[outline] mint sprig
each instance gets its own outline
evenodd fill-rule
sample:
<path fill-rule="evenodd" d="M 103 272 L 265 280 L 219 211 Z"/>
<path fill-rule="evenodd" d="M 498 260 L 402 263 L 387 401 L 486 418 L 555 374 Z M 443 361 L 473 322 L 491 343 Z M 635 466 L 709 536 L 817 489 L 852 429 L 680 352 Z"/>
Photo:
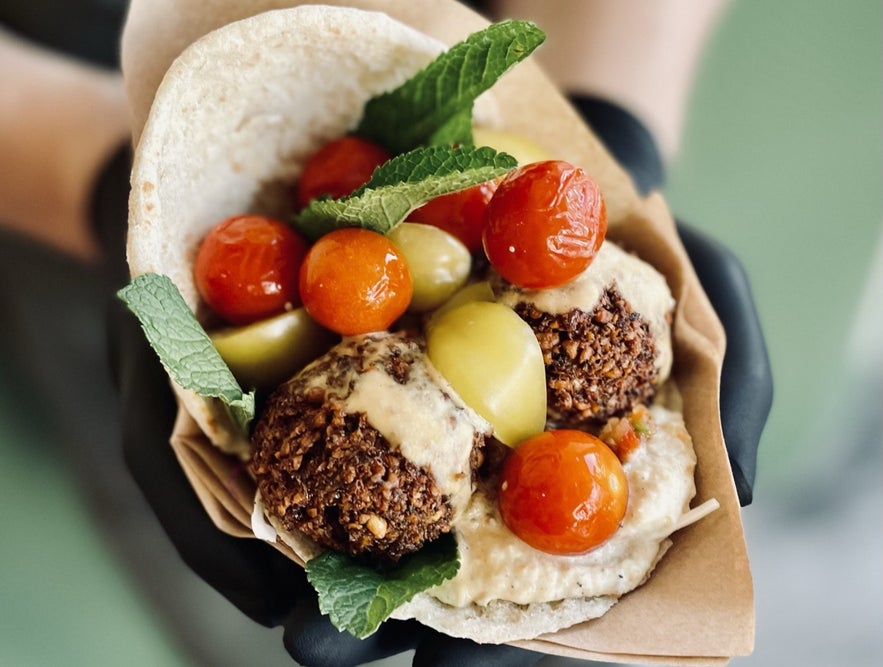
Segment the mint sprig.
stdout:
<path fill-rule="evenodd" d="M 171 376 L 183 388 L 194 391 L 201 396 L 219 398 L 228 408 L 234 420 L 242 431 L 246 432 L 255 412 L 254 392 L 244 393 L 230 370 L 217 351 L 170 278 L 161 274 L 149 273 L 138 276 L 118 292 L 118 296 L 137 317 L 148 341 Z"/>
<path fill-rule="evenodd" d="M 456 122 L 452 125 L 452 119 L 470 118 L 474 101 L 512 67 L 529 56 L 545 40 L 545 35 L 535 24 L 525 21 L 503 21 L 489 26 L 450 48 L 398 88 L 369 100 L 355 134 L 376 141 L 395 153 L 404 152 L 421 145 L 440 143 L 465 145 L 472 143 L 471 123 Z"/>
<path fill-rule="evenodd" d="M 320 611 L 328 616 L 336 628 L 349 632 L 359 638 L 364 638 L 375 632 L 379 626 L 396 608 L 412 599 L 416 595 L 455 576 L 460 566 L 455 539 L 450 536 L 444 536 L 415 553 L 404 558 L 392 570 L 380 571 L 337 552 L 327 551 L 307 562 L 306 569 L 307 578 L 317 592 Z"/>
<path fill-rule="evenodd" d="M 359 226 L 384 234 L 388 233 L 412 211 L 437 196 L 460 190 L 501 176 L 517 166 L 517 161 L 512 157 L 488 147 L 470 147 L 433 146 L 425 148 L 419 148 L 397 156 L 377 168 L 368 182 L 349 196 L 341 199 L 317 199 L 295 216 L 291 222 L 306 237 L 313 240 L 334 229 L 342 227 Z"/>

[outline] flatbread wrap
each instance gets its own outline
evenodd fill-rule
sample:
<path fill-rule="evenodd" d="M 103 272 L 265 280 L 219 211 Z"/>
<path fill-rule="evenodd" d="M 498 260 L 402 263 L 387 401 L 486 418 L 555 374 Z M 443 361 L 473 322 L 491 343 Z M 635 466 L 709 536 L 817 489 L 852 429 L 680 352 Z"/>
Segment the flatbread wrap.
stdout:
<path fill-rule="evenodd" d="M 195 41 L 171 65 L 154 97 L 137 148 L 133 171 L 128 254 L 133 276 L 155 273 L 170 277 L 192 311 L 205 321 L 207 314 L 193 281 L 193 262 L 199 242 L 221 218 L 248 210 L 286 217 L 293 211 L 285 190 L 298 178 L 304 160 L 326 142 L 354 129 L 367 100 L 396 87 L 446 49 L 446 45 L 383 14 L 339 8 L 308 6 L 269 12 L 227 25 Z M 745 577 L 724 592 L 704 590 L 680 609 L 678 587 L 714 576 L 713 557 L 701 562 L 709 548 L 735 549 L 737 562 L 743 558 L 738 509 L 721 441 L 716 394 L 724 336 L 678 243 L 670 217 L 660 196 L 641 201 L 623 172 L 529 61 L 515 69 L 476 104 L 476 118 L 488 125 L 510 129 L 536 141 L 552 153 L 584 166 L 600 184 L 608 203 L 609 239 L 623 244 L 663 275 L 675 302 L 672 377 L 652 409 L 675 459 L 683 457 L 682 467 L 691 472 L 698 458 L 696 477 L 688 473 L 670 505 L 638 541 L 652 544 L 625 586 L 606 595 L 564 595 L 564 603 L 553 593 L 492 603 L 494 593 L 422 593 L 392 614 L 397 617 L 414 617 L 449 634 L 493 642 L 529 640 L 524 645 L 538 650 L 587 657 L 606 655 L 651 657 L 670 655 L 711 661 L 737 653 L 745 630 L 724 633 L 731 638 L 724 648 L 716 638 L 673 643 L 670 637 L 650 636 L 636 640 L 619 632 L 607 635 L 595 629 L 630 602 L 635 611 L 618 615 L 634 623 L 671 605 L 695 621 L 697 608 L 708 612 L 707 596 L 744 598 Z M 171 440 L 187 474 L 217 525 L 231 534 L 252 537 L 261 530 L 260 496 L 256 502 L 254 479 L 243 471 L 239 458 L 249 456 L 250 445 L 221 401 L 206 398 L 173 382 L 182 409 Z M 273 543 L 301 563 L 318 553 L 313 541 L 274 526 L 281 537 Z M 714 497 L 722 510 L 668 539 L 668 535 L 682 526 L 695 490 L 694 508 Z M 525 84 L 549 94 L 532 96 L 544 109 L 530 110 L 521 102 Z M 481 28 L 481 21 L 469 14 L 462 28 Z M 719 626 L 731 627 L 731 598 Z M 534 571 L 527 578 L 537 582 L 548 579 L 548 572 Z M 620 594 L 645 583 L 608 612 Z M 551 114 L 561 122 L 537 123 Z"/>

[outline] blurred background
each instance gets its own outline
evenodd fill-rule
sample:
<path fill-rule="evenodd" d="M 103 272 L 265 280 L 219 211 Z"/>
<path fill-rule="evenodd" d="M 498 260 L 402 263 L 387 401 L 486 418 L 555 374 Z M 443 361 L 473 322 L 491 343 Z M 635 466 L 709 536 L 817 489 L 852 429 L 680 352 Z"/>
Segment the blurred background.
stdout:
<path fill-rule="evenodd" d="M 743 512 L 756 589 L 757 639 L 754 655 L 733 660 L 740 667 L 792 665 L 860 667 L 883 664 L 883 280 L 883 78 L 881 74 L 881 2 L 872 0 L 809 4 L 796 0 L 738 0 L 730 7 L 707 51 L 692 100 L 683 147 L 671 170 L 666 192 L 676 215 L 723 241 L 745 262 L 766 335 L 775 376 L 775 402 L 761 445 L 754 503 Z M 0 518 L 4 529 L 0 553 L 0 665 L 285 665 L 280 632 L 255 627 L 181 565 L 126 474 L 119 457 L 90 446 L 107 435 L 108 425 L 79 418 L 88 402 L 107 400 L 110 389 L 100 371 L 104 352 L 88 322 L 102 321 L 91 297 L 99 285 L 82 285 L 83 322 L 64 322 L 58 350 L 82 349 L 82 384 L 54 389 L 68 395 L 67 412 L 54 418 L 41 407 L 43 385 L 52 383 L 51 358 L 33 387 L 20 381 L 12 354 L 0 357 Z M 36 276 L 18 262 L 14 248 L 2 256 L 2 279 L 51 283 L 52 275 Z M 0 302 L 0 345 L 25 325 Z M 151 571 L 173 571 L 175 586 L 155 587 Z M 113 481 L 87 489 L 79 480 L 98 476 Z M 121 530 L 131 535 L 125 547 L 106 539 Z M 156 603 L 176 610 L 170 619 L 154 614 Z M 151 567 L 134 572 L 125 563 L 141 558 Z"/>

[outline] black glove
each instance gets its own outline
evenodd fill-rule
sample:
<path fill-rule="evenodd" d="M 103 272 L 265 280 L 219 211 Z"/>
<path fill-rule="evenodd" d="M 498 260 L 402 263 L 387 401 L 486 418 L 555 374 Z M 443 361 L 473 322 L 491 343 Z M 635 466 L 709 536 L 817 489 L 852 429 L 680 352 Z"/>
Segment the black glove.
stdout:
<path fill-rule="evenodd" d="M 295 660 L 304 665 L 356 665 L 415 648 L 414 665 L 421 667 L 436 665 L 483 665 L 495 667 L 535 664 L 542 655 L 508 646 L 483 645 L 447 637 L 413 622 L 388 621 L 370 638 L 361 641 L 334 628 L 318 610 L 316 597 L 302 569 L 264 542 L 229 537 L 214 526 L 189 485 L 167 441 L 172 428 L 175 408 L 166 375 L 133 316 L 119 304 L 113 311 L 111 322 L 112 357 L 122 401 L 123 443 L 127 464 L 173 543 L 189 567 L 255 621 L 270 626 L 283 625 L 285 646 Z M 750 503 L 757 447 L 770 405 L 771 385 L 768 356 L 742 266 L 728 250 L 694 229 L 680 225 L 681 236 L 703 284 L 728 333 L 728 347 L 724 363 L 721 402 L 723 426 L 741 503 Z M 591 124 L 596 115 L 612 152 L 632 172 L 642 192 L 655 188 L 661 183 L 662 167 L 651 138 L 636 120 L 600 101 L 582 100 L 577 104 Z M 123 168 L 115 177 L 110 171 L 102 186 L 111 201 L 128 174 Z M 122 248 L 119 232 L 111 232 L 106 244 Z M 109 207 L 120 208 L 121 201 Z"/>

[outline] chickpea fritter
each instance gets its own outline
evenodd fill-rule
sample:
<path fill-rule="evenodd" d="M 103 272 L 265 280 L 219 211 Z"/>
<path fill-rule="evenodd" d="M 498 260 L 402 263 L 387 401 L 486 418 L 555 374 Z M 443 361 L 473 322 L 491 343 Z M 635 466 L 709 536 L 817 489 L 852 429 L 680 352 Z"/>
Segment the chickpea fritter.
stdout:
<path fill-rule="evenodd" d="M 250 463 L 266 513 L 277 519 L 285 531 L 300 531 L 323 547 L 380 562 L 394 562 L 450 530 L 455 508 L 431 470 L 413 463 L 372 424 L 367 413 L 349 407 L 346 400 L 367 373 L 382 374 L 393 386 L 416 387 L 420 397 L 432 396 L 436 402 L 450 401 L 442 389 L 425 381 L 422 344 L 402 335 L 349 339 L 272 393 L 252 433 L 253 456 Z M 459 431 L 460 449 L 465 455 L 461 476 L 468 492 L 474 474 L 482 463 L 486 433 L 479 430 Z"/>

